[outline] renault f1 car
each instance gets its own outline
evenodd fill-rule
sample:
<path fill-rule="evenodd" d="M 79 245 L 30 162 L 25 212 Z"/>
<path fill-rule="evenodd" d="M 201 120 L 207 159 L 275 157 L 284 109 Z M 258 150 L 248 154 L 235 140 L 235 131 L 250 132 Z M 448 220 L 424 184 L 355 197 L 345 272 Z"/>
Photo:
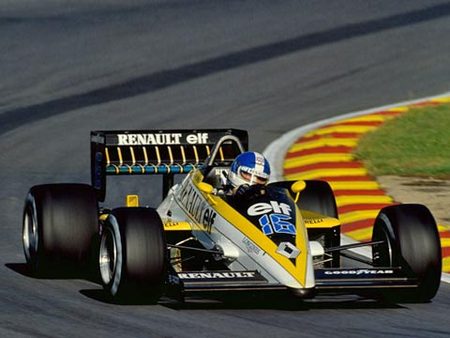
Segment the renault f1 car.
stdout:
<path fill-rule="evenodd" d="M 144 298 L 154 303 L 163 295 L 182 297 L 192 294 L 239 291 L 248 293 L 269 291 L 291 293 L 301 298 L 310 298 L 323 292 L 367 294 L 372 297 L 394 297 L 400 301 L 425 302 L 434 297 L 440 284 L 441 266 L 441 248 L 435 220 L 425 206 L 413 204 L 395 205 L 382 209 L 374 222 L 372 241 L 347 245 L 340 244 L 340 224 L 333 192 L 326 181 L 283 181 L 251 186 L 245 193 L 234 197 L 223 192 L 222 179 L 234 158 L 249 148 L 247 131 L 232 129 L 210 130 L 175 130 L 95 131 L 91 133 L 91 184 L 48 184 L 31 187 L 26 199 L 23 220 L 23 245 L 27 263 L 36 274 L 54 274 L 62 269 L 95 270 L 106 292 L 113 299 Z M 163 200 L 157 209 L 139 206 L 138 196 L 127 194 L 125 206 L 109 209 L 104 206 L 107 176 L 157 174 L 163 177 Z M 372 248 L 372 260 L 356 255 L 350 249 L 363 246 Z M 343 256 L 355 263 L 349 267 L 340 265 Z M 173 184 L 176 174 L 186 174 L 181 183 Z"/>

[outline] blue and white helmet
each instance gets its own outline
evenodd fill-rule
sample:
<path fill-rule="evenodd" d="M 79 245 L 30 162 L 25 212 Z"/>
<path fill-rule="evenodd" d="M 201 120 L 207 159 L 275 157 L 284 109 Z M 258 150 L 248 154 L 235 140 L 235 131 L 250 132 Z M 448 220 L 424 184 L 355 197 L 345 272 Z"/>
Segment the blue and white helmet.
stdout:
<path fill-rule="evenodd" d="M 229 182 L 233 187 L 237 187 L 244 184 L 252 185 L 257 184 L 267 184 L 270 174 L 270 165 L 266 158 L 262 154 L 255 152 L 245 152 L 236 157 L 231 166 L 230 171 L 228 177 Z"/>

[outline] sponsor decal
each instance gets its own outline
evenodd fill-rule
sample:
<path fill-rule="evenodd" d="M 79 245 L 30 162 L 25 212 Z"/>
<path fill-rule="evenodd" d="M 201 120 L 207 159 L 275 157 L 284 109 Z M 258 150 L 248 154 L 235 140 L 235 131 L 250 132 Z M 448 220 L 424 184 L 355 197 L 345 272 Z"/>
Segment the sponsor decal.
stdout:
<path fill-rule="evenodd" d="M 178 276 L 170 274 L 168 277 L 168 280 L 169 284 L 174 285 L 176 285 L 180 283 L 180 278 Z"/>
<path fill-rule="evenodd" d="M 259 247 L 254 244 L 251 240 L 246 237 L 244 237 L 242 241 L 245 246 L 247 252 L 250 253 L 257 255 L 259 255 L 262 251 Z"/>
<path fill-rule="evenodd" d="M 199 224 L 204 224 L 206 231 L 210 233 L 213 225 L 215 221 L 217 214 L 209 205 L 197 190 L 192 184 L 187 184 L 182 187 L 179 196 L 180 201 L 187 211 Z"/>
<path fill-rule="evenodd" d="M 187 230 L 191 230 L 191 225 L 189 222 L 183 221 L 179 221 L 171 219 L 163 219 L 164 229 L 167 230 L 181 230 L 179 231 Z"/>
<path fill-rule="evenodd" d="M 179 226 L 180 223 L 177 221 L 173 220 L 169 219 L 171 220 L 167 220 L 164 224 L 165 227 L 175 227 Z"/>
<path fill-rule="evenodd" d="M 337 270 L 331 271 L 329 270 L 324 272 L 325 275 L 377 275 L 383 275 L 394 274 L 394 270 L 390 269 L 352 269 L 350 270 Z"/>
<path fill-rule="evenodd" d="M 287 204 L 283 203 L 279 203 L 276 201 L 270 201 L 270 203 L 265 203 L 263 202 L 254 204 L 248 208 L 247 213 L 251 216 L 256 216 L 269 213 L 272 212 L 280 214 L 290 215 L 291 211 L 292 211 L 291 207 Z"/>
<path fill-rule="evenodd" d="M 295 225 L 287 220 L 291 220 L 291 217 L 283 214 L 272 214 L 268 215 L 264 215 L 259 219 L 259 223 L 264 234 L 267 235 L 271 235 L 275 233 L 294 235 L 296 234 L 296 230 Z"/>
<path fill-rule="evenodd" d="M 278 253 L 290 259 L 294 259 L 298 257 L 298 256 L 301 252 L 296 246 L 289 242 L 281 242 L 276 251 Z"/>
<path fill-rule="evenodd" d="M 324 219 L 322 218 L 304 218 L 304 222 L 307 224 L 318 224 L 324 222 Z"/>
<path fill-rule="evenodd" d="M 262 215 L 258 220 L 262 230 L 265 235 L 271 235 L 275 233 L 278 233 L 294 235 L 296 234 L 296 230 L 295 225 L 288 221 L 292 219 L 291 215 L 292 209 L 288 204 L 284 203 L 280 203 L 276 201 L 270 201 L 270 203 L 261 202 L 254 204 L 248 208 L 247 213 L 251 216 L 257 216 Z"/>
<path fill-rule="evenodd" d="M 240 169 L 242 171 L 244 171 L 254 175 L 256 175 L 262 178 L 269 178 L 269 174 L 260 171 L 263 169 L 259 169 L 245 166 L 241 166 Z"/>
<path fill-rule="evenodd" d="M 196 272 L 178 273 L 179 278 L 184 279 L 248 279 L 256 277 L 256 272 L 252 271 L 233 272 Z"/>
<path fill-rule="evenodd" d="M 102 163 L 103 159 L 103 153 L 101 152 L 97 152 L 95 153 L 94 172 L 94 181 L 93 185 L 95 189 L 100 190 L 102 187 L 102 183 L 104 178 L 103 175 Z"/>
<path fill-rule="evenodd" d="M 166 145 L 193 144 L 207 144 L 209 136 L 208 133 L 194 133 L 185 135 L 181 133 L 156 133 L 130 134 L 118 134 L 118 145 Z"/>

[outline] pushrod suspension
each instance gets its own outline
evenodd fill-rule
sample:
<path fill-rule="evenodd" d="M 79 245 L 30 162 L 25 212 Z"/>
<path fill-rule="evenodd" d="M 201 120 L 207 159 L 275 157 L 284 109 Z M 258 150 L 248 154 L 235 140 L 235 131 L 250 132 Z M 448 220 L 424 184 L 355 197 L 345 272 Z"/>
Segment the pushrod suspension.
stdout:
<path fill-rule="evenodd" d="M 368 242 L 364 242 L 351 244 L 333 247 L 327 248 L 325 248 L 325 253 L 335 252 L 336 251 L 341 251 L 356 248 L 368 246 L 372 246 L 377 244 L 381 244 L 385 242 L 383 241 L 370 241 Z"/>

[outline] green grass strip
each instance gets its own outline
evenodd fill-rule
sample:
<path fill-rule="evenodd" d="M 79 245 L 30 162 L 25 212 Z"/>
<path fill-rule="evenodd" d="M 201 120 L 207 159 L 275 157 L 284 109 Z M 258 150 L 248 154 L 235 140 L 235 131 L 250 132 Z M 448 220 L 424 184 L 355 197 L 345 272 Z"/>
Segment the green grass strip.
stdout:
<path fill-rule="evenodd" d="M 450 103 L 432 107 L 415 108 L 397 118 L 388 121 L 374 131 L 366 134 L 362 137 L 354 153 L 356 157 L 364 162 L 366 167 L 372 175 L 425 176 L 439 178 L 450 178 Z"/>

